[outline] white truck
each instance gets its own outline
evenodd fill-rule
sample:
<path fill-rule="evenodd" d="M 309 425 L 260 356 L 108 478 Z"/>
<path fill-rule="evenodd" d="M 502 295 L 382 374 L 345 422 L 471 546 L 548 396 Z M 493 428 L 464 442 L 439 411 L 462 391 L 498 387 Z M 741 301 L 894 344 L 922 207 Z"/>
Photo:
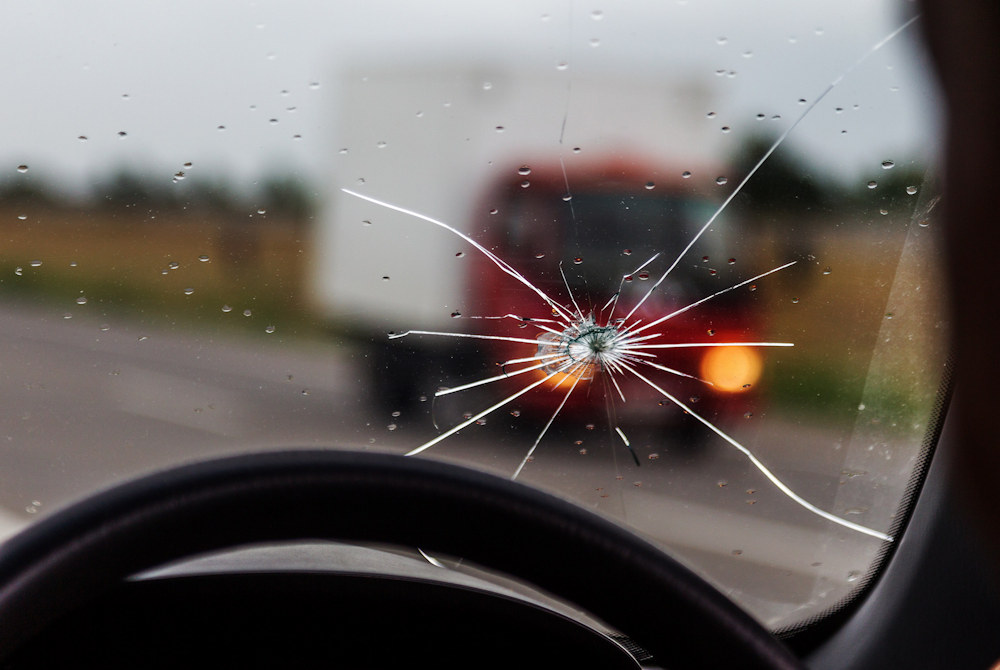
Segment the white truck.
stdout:
<path fill-rule="evenodd" d="M 347 189 L 438 219 L 479 240 L 487 240 L 488 214 L 504 197 L 499 186 L 533 165 L 558 166 L 570 192 L 588 187 L 579 177 L 603 164 L 633 165 L 637 192 L 651 183 L 677 182 L 685 169 L 696 173 L 686 184 L 715 178 L 723 141 L 717 122 L 706 118 L 712 97 L 710 90 L 656 76 L 629 78 L 610 72 L 584 75 L 555 66 L 544 72 L 478 63 L 448 65 L 398 63 L 345 71 L 336 89 L 336 114 L 330 118 L 334 139 L 335 165 L 330 196 L 315 234 L 309 286 L 313 305 L 334 327 L 374 344 L 372 354 L 380 396 L 397 405 L 418 392 L 402 358 L 392 352 L 421 353 L 448 360 L 455 342 L 431 342 L 432 338 L 407 338 L 405 345 L 386 348 L 388 331 L 455 329 L 454 313 L 476 314 L 476 305 L 470 305 L 470 267 L 477 252 L 455 234 L 421 219 L 348 195 Z M 522 176 L 530 185 L 531 173 Z"/>

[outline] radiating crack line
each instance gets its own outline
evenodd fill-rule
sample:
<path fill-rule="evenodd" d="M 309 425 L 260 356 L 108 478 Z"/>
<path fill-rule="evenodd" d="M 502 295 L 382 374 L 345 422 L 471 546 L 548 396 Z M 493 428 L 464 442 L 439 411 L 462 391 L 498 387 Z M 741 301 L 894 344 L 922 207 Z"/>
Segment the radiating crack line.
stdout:
<path fill-rule="evenodd" d="M 629 368 L 631 373 L 707 427 L 746 456 L 750 462 L 782 492 L 789 498 L 807 510 L 827 520 L 855 531 L 889 542 L 893 541 L 892 536 L 847 520 L 819 508 L 798 495 L 769 470 L 751 451 L 695 412 L 685 404 L 634 369 Z"/>
<path fill-rule="evenodd" d="M 626 318 L 631 317 L 636 311 L 662 283 L 682 259 L 755 174 L 800 123 L 842 80 L 867 59 L 920 18 L 920 15 L 915 15 L 874 45 L 830 83 L 777 138 L 753 167 L 694 236 L 669 267 L 632 309 Z"/>

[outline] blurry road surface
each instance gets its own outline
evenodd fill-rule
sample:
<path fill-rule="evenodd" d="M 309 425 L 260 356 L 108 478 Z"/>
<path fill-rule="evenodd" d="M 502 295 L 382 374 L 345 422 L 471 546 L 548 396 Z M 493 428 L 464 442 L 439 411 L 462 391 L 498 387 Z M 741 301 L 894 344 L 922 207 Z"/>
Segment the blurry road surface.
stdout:
<path fill-rule="evenodd" d="M 405 452 L 437 434 L 429 411 L 391 417 L 366 393 L 366 355 L 328 343 L 300 342 L 281 330 L 257 336 L 165 326 L 149 328 L 123 318 L 96 321 L 19 303 L 0 305 L 0 530 L 3 536 L 79 497 L 123 479 L 170 465 L 241 451 L 309 446 Z M 598 427 L 581 437 L 556 423 L 518 480 L 545 488 L 631 525 L 722 586 L 740 584 L 731 594 L 761 616 L 840 588 L 865 568 L 878 540 L 832 526 L 782 497 L 738 452 L 715 439 L 697 448 L 671 441 L 661 428 L 629 433 L 643 462 L 637 469 L 617 437 Z M 510 477 L 542 425 L 502 410 L 484 426 L 472 426 L 426 452 L 427 456 L 446 458 Z M 766 437 L 768 465 L 797 490 L 819 491 L 811 501 L 829 509 L 841 468 L 829 450 L 802 448 L 829 439 L 771 419 L 759 425 Z"/>

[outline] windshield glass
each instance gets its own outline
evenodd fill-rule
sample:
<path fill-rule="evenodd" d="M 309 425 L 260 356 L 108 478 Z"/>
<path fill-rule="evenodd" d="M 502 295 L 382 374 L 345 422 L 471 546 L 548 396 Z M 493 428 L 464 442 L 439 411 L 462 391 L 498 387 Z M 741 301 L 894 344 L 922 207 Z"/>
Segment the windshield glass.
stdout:
<path fill-rule="evenodd" d="M 298 446 L 380 450 L 459 462 L 556 493 L 635 529 L 699 572 L 773 630 L 793 628 L 835 607 L 867 581 L 902 527 L 914 482 L 935 433 L 947 355 L 935 237 L 937 104 L 917 42 L 920 20 L 910 3 L 692 2 L 577 3 L 289 2 L 205 3 L 180 0 L 170 3 L 60 2 L 6 5 L 0 23 L 8 66 L 0 76 L 8 100 L 0 147 L 0 390 L 2 397 L 0 516 L 7 533 L 91 491 L 150 470 L 225 453 Z"/>

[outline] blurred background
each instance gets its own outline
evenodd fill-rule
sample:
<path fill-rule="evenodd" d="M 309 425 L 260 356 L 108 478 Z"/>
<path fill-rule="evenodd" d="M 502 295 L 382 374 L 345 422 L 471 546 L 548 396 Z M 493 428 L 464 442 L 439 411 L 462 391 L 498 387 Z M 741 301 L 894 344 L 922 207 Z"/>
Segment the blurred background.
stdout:
<path fill-rule="evenodd" d="M 303 2 L 39 3 L 3 8 L 0 46 L 10 66 L 0 76 L 8 101 L 0 131 L 0 382 L 0 505 L 8 532 L 86 492 L 149 469 L 219 453 L 302 444 L 407 451 L 524 387 L 524 376 L 434 400 L 434 390 L 498 374 L 497 362 L 536 353 L 533 345 L 413 335 L 390 342 L 386 333 L 415 329 L 535 338 L 506 314 L 549 319 L 549 307 L 451 230 L 350 195 L 343 188 L 443 221 L 499 255 L 555 300 L 596 314 L 620 290 L 617 316 L 624 316 L 676 260 L 676 268 L 636 314 L 646 322 L 793 261 L 794 265 L 720 295 L 659 329 L 669 342 L 778 341 L 795 347 L 754 350 L 731 389 L 719 380 L 738 363 L 711 361 L 703 349 L 659 357 L 662 364 L 719 382 L 714 386 L 657 372 L 657 381 L 768 464 L 791 488 L 826 511 L 887 533 L 899 522 L 935 421 L 947 356 L 934 230 L 938 109 L 909 3 L 746 3 L 681 1 L 622 5 L 594 3 Z M 520 477 L 628 524 L 668 548 L 775 629 L 793 627 L 848 597 L 876 568 L 883 543 L 810 514 L 777 492 L 737 451 L 634 378 L 623 382 L 624 404 L 596 384 L 562 411 Z M 426 452 L 510 477 L 564 395 L 541 387 Z M 641 465 L 636 467 L 613 428 L 626 432 Z"/>

